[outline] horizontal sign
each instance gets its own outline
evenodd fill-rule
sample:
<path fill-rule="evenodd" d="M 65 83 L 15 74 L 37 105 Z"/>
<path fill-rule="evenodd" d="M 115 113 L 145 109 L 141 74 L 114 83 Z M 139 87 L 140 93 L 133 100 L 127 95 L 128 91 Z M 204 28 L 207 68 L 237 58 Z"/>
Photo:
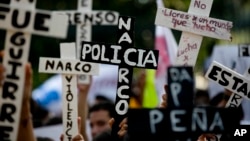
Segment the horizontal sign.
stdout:
<path fill-rule="evenodd" d="M 193 103 L 194 87 L 193 68 L 194 67 L 188 66 L 169 66 L 167 71 L 168 75 L 167 74 L 168 84 L 168 107 L 193 107 Z"/>
<path fill-rule="evenodd" d="M 158 109 L 160 108 L 152 109 L 129 109 L 128 114 L 128 133 L 131 141 L 135 141 L 135 139 L 151 139 L 159 141 L 170 140 L 171 141 L 179 139 L 189 138 L 197 140 L 197 137 L 203 133 L 215 133 L 213 134 L 230 133 L 237 126 L 239 125 L 239 121 L 237 121 L 237 117 L 232 116 L 236 111 L 236 109 L 228 108 L 203 107 L 194 107 L 194 108 L 164 109 Z"/>
<path fill-rule="evenodd" d="M 68 26 L 67 16 L 66 15 L 62 15 L 52 14 L 52 12 L 41 10 L 34 10 L 36 11 L 26 9 L 22 9 L 18 8 L 10 7 L 6 5 L 0 4 L 0 27 L 1 29 L 5 29 L 24 32 L 29 33 L 40 35 L 56 37 L 60 38 L 64 38 L 67 36 Z"/>
<path fill-rule="evenodd" d="M 155 69 L 157 68 L 158 56 L 158 50 L 151 50 L 132 48 L 124 48 L 120 45 L 116 45 L 88 42 L 84 42 L 82 43 L 81 56 L 81 60 L 84 61 L 99 63 L 111 64 L 115 64 L 119 65 L 120 64 L 124 64 L 133 67 L 144 68 Z"/>
<path fill-rule="evenodd" d="M 117 25 L 119 16 L 119 13 L 115 11 L 94 11 L 84 12 L 76 11 L 70 10 L 72 11 L 59 11 L 53 12 L 61 15 L 62 14 L 66 14 L 68 16 L 68 20 L 70 25 L 81 24 L 99 25 Z"/>
<path fill-rule="evenodd" d="M 98 75 L 99 73 L 99 65 L 94 63 L 83 62 L 79 60 L 73 59 L 54 58 L 50 58 L 40 57 L 39 62 L 39 72 L 48 73 L 55 73 L 74 74 L 79 74 L 94 75 Z"/>
<path fill-rule="evenodd" d="M 163 26 L 167 26 L 167 27 L 182 31 L 190 32 L 196 34 L 205 36 L 219 39 L 232 40 L 231 37 L 230 31 L 232 27 L 233 27 L 232 22 L 216 19 L 203 16 L 195 15 L 183 12 L 165 8 L 158 8 L 156 17 L 155 24 Z"/>
<path fill-rule="evenodd" d="M 230 91 L 248 99 L 250 99 L 250 81 L 244 76 L 230 69 L 215 61 L 213 61 L 208 70 L 206 73 L 205 77 L 210 80 L 215 82 L 222 86 L 226 89 L 230 90 Z"/>

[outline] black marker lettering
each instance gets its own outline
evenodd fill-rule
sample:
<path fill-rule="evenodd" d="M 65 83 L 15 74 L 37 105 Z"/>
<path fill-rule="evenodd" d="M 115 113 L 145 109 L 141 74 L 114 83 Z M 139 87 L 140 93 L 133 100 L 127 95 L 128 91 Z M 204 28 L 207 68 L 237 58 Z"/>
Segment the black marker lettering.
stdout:
<path fill-rule="evenodd" d="M 10 4 L 11 0 L 1 0 L 0 3 L 6 4 Z"/>
<path fill-rule="evenodd" d="M 12 25 L 17 28 L 23 28 L 27 27 L 30 21 L 31 15 L 30 11 L 26 11 L 25 16 L 24 18 L 22 17 L 23 18 L 18 18 L 18 16 L 20 13 L 18 12 L 21 12 L 15 9 L 13 12 L 12 19 Z M 19 23 L 18 24 L 17 19 L 24 19 L 24 21 L 22 22 L 24 23 Z"/>
<path fill-rule="evenodd" d="M 51 17 L 51 16 L 47 14 L 37 13 L 36 12 L 35 18 L 34 29 L 40 31 L 49 31 L 49 28 L 44 25 L 46 19 L 50 19 Z"/>
<path fill-rule="evenodd" d="M 81 23 L 80 17 L 81 15 L 81 13 L 75 13 L 74 16 L 74 22 L 77 23 Z"/>
<path fill-rule="evenodd" d="M 217 81 L 217 77 L 215 77 L 219 74 L 216 72 L 223 70 L 221 68 L 217 66 L 213 66 L 213 67 L 209 74 L 208 73 L 208 77 L 214 80 L 215 81 Z"/>
<path fill-rule="evenodd" d="M 70 26 L 72 24 L 71 19 L 71 14 L 70 13 L 66 13 L 66 15 L 67 15 L 69 20 L 68 21 Z"/>
<path fill-rule="evenodd" d="M 63 69 L 63 64 L 60 60 L 59 62 L 56 69 L 59 70 L 60 67 L 62 71 Z"/>
<path fill-rule="evenodd" d="M 4 20 L 6 16 L 4 16 L 6 15 L 1 13 L 4 12 L 8 13 L 10 10 L 9 8 L 4 7 L 0 7 L 0 19 L 3 19 Z"/>
<path fill-rule="evenodd" d="M 15 35 L 14 33 L 10 39 L 11 43 L 17 46 L 21 46 L 25 44 L 25 40 L 26 41 L 24 37 L 24 33 L 20 32 L 16 32 Z"/>
<path fill-rule="evenodd" d="M 241 50 L 242 56 L 250 56 L 249 53 L 249 51 L 248 46 L 245 46 L 241 47 Z"/>
<path fill-rule="evenodd" d="M 23 52 L 24 51 L 20 49 L 16 50 L 17 51 L 16 54 L 14 49 L 15 48 L 11 48 L 9 52 L 11 57 L 14 59 L 20 59 L 22 56 Z"/>
<path fill-rule="evenodd" d="M 222 86 L 227 86 L 229 84 L 229 81 L 226 79 L 226 76 L 231 76 L 232 74 L 228 72 L 224 71 L 221 72 L 221 78 L 223 79 L 218 81 L 219 84 L 221 84 Z M 223 80 L 223 81 L 222 81 Z"/>
<path fill-rule="evenodd" d="M 18 62 L 8 62 L 9 65 L 13 67 L 14 68 L 10 70 L 12 70 L 11 74 L 7 74 L 7 76 L 6 77 L 10 79 L 14 79 L 18 80 L 19 78 L 20 77 L 16 75 L 17 71 L 17 67 L 23 66 L 22 65 L 22 64 Z"/>
<path fill-rule="evenodd" d="M 248 93 L 248 88 L 247 90 L 248 86 L 247 83 L 245 83 L 241 85 L 237 90 L 237 92 L 241 92 L 246 96 Z"/>
<path fill-rule="evenodd" d="M 75 66 L 75 70 L 80 71 L 80 69 L 78 67 L 80 66 L 80 62 L 78 62 Z"/>
<path fill-rule="evenodd" d="M 66 63 L 65 68 L 65 70 L 69 70 L 72 71 L 71 64 L 70 63 Z"/>
<path fill-rule="evenodd" d="M 96 15 L 95 22 L 98 24 L 96 25 L 100 25 L 103 21 L 102 16 L 101 18 L 102 13 L 100 12 L 99 11 Z"/>
<path fill-rule="evenodd" d="M 243 80 L 239 79 L 241 78 L 233 77 L 233 80 L 235 80 L 233 85 L 232 88 L 233 89 L 235 90 L 237 88 L 238 84 L 239 83 L 243 83 Z"/>
<path fill-rule="evenodd" d="M 91 13 L 90 17 L 88 14 L 84 14 L 84 23 L 87 23 L 88 20 L 91 24 L 93 21 L 93 15 Z"/>
<path fill-rule="evenodd" d="M 4 121 L 7 120 L 9 122 L 13 123 L 14 121 L 13 117 L 11 116 L 16 112 L 16 108 L 15 105 L 11 104 L 3 104 L 1 108 L 0 121 Z"/>
<path fill-rule="evenodd" d="M 13 100 L 15 100 L 15 96 L 13 94 L 17 91 L 18 87 L 17 84 L 10 82 L 5 81 L 3 85 L 3 95 L 2 96 L 4 99 L 9 98 Z"/>
<path fill-rule="evenodd" d="M 112 12 L 108 12 L 105 16 L 106 21 L 110 23 L 114 23 L 115 21 L 115 16 Z"/>
<path fill-rule="evenodd" d="M 0 140 L 3 141 L 10 141 L 9 137 L 11 136 L 7 133 L 9 132 L 12 132 L 13 131 L 13 127 L 5 126 L 0 126 Z"/>
<path fill-rule="evenodd" d="M 91 71 L 91 67 L 92 68 L 90 64 L 85 64 L 84 66 L 83 64 L 82 71 L 85 72 L 86 72 L 86 73 Z"/>
<path fill-rule="evenodd" d="M 67 110 L 69 111 L 68 114 L 67 118 L 68 116 L 68 118 L 66 119 L 71 120 L 71 112 L 70 111 L 74 110 L 70 107 L 70 103 L 67 103 Z"/>
<path fill-rule="evenodd" d="M 72 76 L 73 75 L 67 76 L 69 75 L 65 76 L 66 80 L 69 82 L 71 82 Z"/>
<path fill-rule="evenodd" d="M 45 64 L 46 64 L 45 67 L 46 65 L 45 69 L 48 70 L 49 68 L 53 69 L 54 67 L 55 62 L 53 61 L 51 61 L 47 60 Z"/>

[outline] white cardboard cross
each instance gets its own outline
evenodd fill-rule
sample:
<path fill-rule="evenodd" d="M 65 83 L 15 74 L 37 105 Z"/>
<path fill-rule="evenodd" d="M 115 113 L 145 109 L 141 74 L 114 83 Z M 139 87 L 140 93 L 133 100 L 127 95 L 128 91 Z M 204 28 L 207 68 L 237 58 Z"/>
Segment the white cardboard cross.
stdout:
<path fill-rule="evenodd" d="M 183 31 L 181 37 L 179 44 L 175 65 L 186 65 L 195 66 L 195 65 L 200 48 L 202 40 L 203 40 L 203 36 L 206 36 L 220 39 L 231 40 L 230 30 L 232 27 L 232 22 L 225 21 L 212 18 L 208 18 L 212 6 L 213 0 L 192 0 L 189 8 L 188 13 L 183 12 L 165 8 L 158 8 L 156 17 L 155 22 L 156 25 L 164 26 L 178 30 Z"/>
<path fill-rule="evenodd" d="M 77 58 L 80 58 L 80 50 L 82 41 L 91 41 L 92 24 L 93 25 L 117 25 L 118 21 L 119 13 L 114 11 L 110 11 L 104 10 L 100 11 L 100 10 L 95 11 L 97 10 L 92 11 L 92 0 L 78 0 L 78 6 L 77 10 L 58 11 L 55 13 L 62 14 L 66 14 L 68 17 L 69 23 L 72 25 L 76 25 L 76 36 Z M 79 79 L 78 79 L 80 83 L 89 83 L 89 77 L 86 75 L 78 75 Z"/>
<path fill-rule="evenodd" d="M 0 28 L 7 30 L 6 34 L 4 52 L 5 50 L 5 54 L 3 60 L 3 64 L 6 70 L 4 74 L 5 75 L 5 79 L 3 83 L 3 89 L 1 90 L 0 97 L 0 129 L 1 135 L 0 140 L 5 140 L 16 141 L 17 137 L 20 118 L 21 106 L 23 95 L 25 76 L 25 65 L 28 61 L 29 51 L 31 39 L 31 34 L 61 38 L 65 38 L 67 34 L 68 26 L 67 18 L 63 15 L 53 15 L 51 12 L 42 10 L 35 10 L 36 0 L 9 0 L 8 5 L 5 3 L 0 2 Z"/>
<path fill-rule="evenodd" d="M 48 73 L 61 73 L 62 75 L 62 91 L 63 109 L 62 107 L 63 113 L 63 127 L 64 141 L 68 140 L 70 141 L 78 132 L 79 134 L 77 120 L 78 114 L 78 110 L 77 102 L 78 104 L 77 96 L 78 98 L 77 91 L 77 74 L 94 75 L 98 75 L 99 71 L 98 73 L 99 68 L 98 64 L 92 63 L 83 62 L 78 59 L 76 59 L 76 48 L 75 43 L 61 43 L 60 45 L 60 49 L 61 59 L 44 57 L 41 57 L 39 63 L 39 72 Z"/>

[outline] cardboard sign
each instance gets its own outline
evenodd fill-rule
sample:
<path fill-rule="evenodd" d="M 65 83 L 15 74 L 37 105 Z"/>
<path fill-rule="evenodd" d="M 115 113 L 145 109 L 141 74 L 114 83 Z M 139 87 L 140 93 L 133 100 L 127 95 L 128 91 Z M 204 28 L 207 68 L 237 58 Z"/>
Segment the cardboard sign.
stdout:
<path fill-rule="evenodd" d="M 117 91 L 116 95 L 115 108 L 115 122 L 112 128 L 112 135 L 114 138 L 114 140 L 119 140 L 117 133 L 120 129 L 119 125 L 122 120 L 126 117 L 129 105 L 129 101 L 131 92 L 131 87 L 133 71 L 133 67 L 146 68 L 153 69 L 157 69 L 158 57 L 158 51 L 154 50 L 149 50 L 132 48 L 134 47 L 134 18 L 128 17 L 120 16 L 118 22 L 118 39 L 116 45 L 112 45 L 101 43 L 82 42 L 81 55 L 81 61 L 93 62 L 110 64 L 119 66 L 118 71 L 119 76 L 118 77 Z"/>
<path fill-rule="evenodd" d="M 244 76 L 230 69 L 215 61 L 213 61 L 208 70 L 205 76 L 208 79 L 217 83 L 221 85 L 227 89 L 247 99 L 250 99 L 250 81 Z"/>
<path fill-rule="evenodd" d="M 94 75 L 98 75 L 99 73 L 99 65 L 94 63 L 89 63 L 74 59 L 64 59 L 45 57 L 40 57 L 39 62 L 39 72 L 54 73 L 58 73 L 75 74 L 79 74 Z"/>
<path fill-rule="evenodd" d="M 109 11 L 105 10 L 99 11 L 80 12 L 80 11 L 69 10 L 67 11 L 61 11 L 55 12 L 55 13 L 64 15 L 65 13 L 68 17 L 68 20 L 70 25 L 82 24 L 87 25 L 117 25 L 118 21 L 119 13 L 115 11 Z"/>
<path fill-rule="evenodd" d="M 66 74 L 62 74 L 62 89 L 63 111 L 62 110 L 63 114 L 62 118 L 63 120 L 63 128 L 64 140 L 67 141 L 71 141 L 73 137 L 77 135 L 79 133 L 78 128 L 78 120 L 77 122 L 78 114 L 78 105 L 77 76 L 75 75 Z M 70 59 L 76 59 L 76 50 L 75 43 L 61 43 L 60 46 L 60 52 L 61 58 Z"/>
<path fill-rule="evenodd" d="M 5 79 L 3 83 L 3 88 L 1 89 L 0 104 L 0 140 L 5 140 L 16 141 L 20 119 L 21 106 L 22 102 L 24 89 L 25 79 L 25 66 L 28 61 L 29 51 L 31 39 L 31 32 L 38 35 L 51 36 L 61 38 L 66 37 L 66 33 L 68 25 L 68 23 L 64 16 L 54 17 L 50 12 L 46 11 L 39 10 L 35 10 L 36 0 L 21 0 L 23 1 L 12 0 L 0 1 L 4 4 L 0 4 L 0 29 L 7 29 L 5 41 L 3 64 L 6 70 L 4 74 Z M 11 6 L 5 5 L 7 4 Z"/>
<path fill-rule="evenodd" d="M 81 42 L 84 41 L 91 41 L 91 37 L 92 25 L 117 25 L 118 21 L 119 14 L 118 12 L 105 10 L 99 11 L 92 11 L 92 0 L 78 0 L 77 11 L 73 10 L 63 11 L 59 11 L 53 12 L 60 15 L 67 15 L 68 17 L 68 21 L 70 25 L 76 25 L 76 38 L 77 54 L 77 58 L 80 58 L 80 54 Z M 90 79 L 89 76 L 83 74 L 78 76 L 78 82 L 81 83 L 90 83 Z"/>
<path fill-rule="evenodd" d="M 237 119 L 232 116 L 236 109 L 223 108 L 205 107 L 195 107 L 193 108 L 181 108 L 169 109 L 171 108 L 163 109 L 129 109 L 128 120 L 128 132 L 130 141 L 146 140 L 150 140 L 165 141 L 165 140 L 172 141 L 197 141 L 198 137 L 199 136 L 204 133 L 216 133 L 214 134 L 229 133 L 229 135 L 234 128 L 238 125 Z"/>
<path fill-rule="evenodd" d="M 13 7 L 10 7 L 6 5 L 0 4 L 0 28 L 10 30 L 23 32 L 30 33 L 38 35 L 48 36 L 62 38 L 66 38 L 68 27 L 67 19 L 66 15 L 58 15 L 52 14 L 52 12 L 41 10 L 36 10 L 36 11 L 28 9 L 22 8 L 18 9 Z"/>
<path fill-rule="evenodd" d="M 167 74 L 168 72 L 168 88 L 169 86 L 168 93 L 168 107 L 172 107 L 170 108 L 177 107 L 193 107 L 193 101 L 194 87 L 193 68 L 189 66 L 190 67 L 176 66 L 169 66 L 168 69 Z"/>
<path fill-rule="evenodd" d="M 237 123 L 237 118 L 232 118 L 232 120 L 227 117 L 233 113 L 237 111 L 235 110 L 221 108 L 209 107 L 194 107 L 193 100 L 194 88 L 194 84 L 193 71 L 192 67 L 182 66 L 172 66 L 168 68 L 168 105 L 166 109 L 161 109 L 157 108 L 151 109 L 129 109 L 128 116 L 128 129 L 129 139 L 132 141 L 148 139 L 163 141 L 163 140 L 176 141 L 196 141 L 201 134 L 206 133 L 229 133 L 239 124 L 239 120 Z"/>
<path fill-rule="evenodd" d="M 176 65 L 195 66 L 196 62 L 199 52 L 202 40 L 203 40 L 203 36 L 206 36 L 221 39 L 231 40 L 230 30 L 232 27 L 232 23 L 230 22 L 209 18 L 208 17 L 212 6 L 213 0 L 191 0 L 190 6 L 187 14 L 186 13 L 174 10 L 162 8 L 158 8 L 155 23 L 156 25 L 165 26 L 175 29 L 184 31 L 181 36 L 177 53 L 177 56 L 175 64 Z"/>
<path fill-rule="evenodd" d="M 178 30 L 183 31 L 189 32 L 209 37 L 227 40 L 231 40 L 231 36 L 230 31 L 232 27 L 233 27 L 232 22 L 221 20 L 216 19 L 198 15 L 190 14 L 183 12 L 165 8 L 158 8 L 155 23 L 158 25 L 164 26 Z"/>

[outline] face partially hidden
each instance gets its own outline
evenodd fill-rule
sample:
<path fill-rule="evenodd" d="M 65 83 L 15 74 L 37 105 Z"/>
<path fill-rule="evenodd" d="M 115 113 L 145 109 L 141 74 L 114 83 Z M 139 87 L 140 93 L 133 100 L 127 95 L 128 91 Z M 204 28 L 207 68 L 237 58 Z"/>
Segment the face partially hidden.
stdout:
<path fill-rule="evenodd" d="M 89 117 L 90 121 L 91 133 L 92 137 L 94 137 L 98 134 L 109 129 L 111 129 L 111 127 L 109 125 L 109 121 L 111 118 L 109 115 L 108 111 L 104 110 L 97 110 L 99 111 L 95 111 L 91 112 Z"/>

